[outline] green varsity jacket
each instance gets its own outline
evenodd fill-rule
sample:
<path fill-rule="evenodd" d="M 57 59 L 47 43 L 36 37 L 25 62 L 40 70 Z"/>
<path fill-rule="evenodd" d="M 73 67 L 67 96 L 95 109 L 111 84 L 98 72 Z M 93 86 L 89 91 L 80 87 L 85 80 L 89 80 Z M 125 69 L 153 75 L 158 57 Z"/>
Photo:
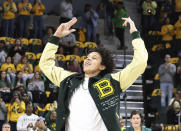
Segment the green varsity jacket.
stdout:
<path fill-rule="evenodd" d="M 120 131 L 119 113 L 120 107 L 120 96 L 121 92 L 125 91 L 129 86 L 133 84 L 136 79 L 143 73 L 147 65 L 148 54 L 144 45 L 143 41 L 140 37 L 139 32 L 133 32 L 132 35 L 133 41 L 132 41 L 134 52 L 134 56 L 132 62 L 125 68 L 121 71 L 116 73 L 108 74 L 104 76 L 97 76 L 89 78 L 89 82 L 88 87 L 89 91 L 104 122 L 108 131 Z M 83 82 L 84 78 L 84 74 L 73 73 L 65 70 L 62 68 L 55 66 L 55 54 L 58 48 L 59 38 L 53 36 L 49 41 L 44 50 L 41 57 L 39 65 L 44 74 L 56 85 L 60 87 L 59 90 L 58 102 L 56 130 L 59 131 L 64 131 L 65 122 L 70 112 L 68 108 L 70 99 L 75 89 Z"/>

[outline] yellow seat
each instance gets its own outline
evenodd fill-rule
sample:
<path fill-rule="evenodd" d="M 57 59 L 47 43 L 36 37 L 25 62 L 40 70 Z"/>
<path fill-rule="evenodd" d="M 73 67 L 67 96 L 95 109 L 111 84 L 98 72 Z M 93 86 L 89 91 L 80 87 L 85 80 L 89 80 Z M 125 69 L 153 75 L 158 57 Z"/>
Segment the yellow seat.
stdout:
<path fill-rule="evenodd" d="M 70 61 L 72 62 L 74 59 L 77 59 L 79 63 L 81 62 L 81 58 L 79 56 L 75 55 L 67 55 L 65 58 L 65 59 L 67 62 Z"/>
<path fill-rule="evenodd" d="M 76 46 L 80 48 L 84 48 L 85 46 L 86 45 L 82 42 L 78 41 L 76 41 Z"/>
<path fill-rule="evenodd" d="M 21 38 L 21 41 L 23 45 L 28 46 L 29 44 L 29 40 L 26 38 Z"/>
<path fill-rule="evenodd" d="M 13 45 L 15 41 L 15 39 L 10 37 L 0 37 L 0 41 L 1 40 L 5 42 L 5 44 L 9 45 Z"/>
<path fill-rule="evenodd" d="M 154 80 L 159 80 L 160 78 L 159 79 L 159 74 L 157 73 L 154 78 Z"/>
<path fill-rule="evenodd" d="M 174 57 L 170 59 L 172 60 L 170 62 L 174 64 L 178 63 L 179 62 L 179 58 L 178 57 Z"/>
<path fill-rule="evenodd" d="M 83 62 L 85 60 L 86 56 L 82 56 L 81 58 L 81 62 Z"/>
<path fill-rule="evenodd" d="M 65 60 L 66 60 L 64 55 L 60 54 L 56 54 L 56 57 L 58 61 L 61 61 L 65 62 Z"/>
<path fill-rule="evenodd" d="M 159 89 L 154 89 L 151 96 L 161 96 L 161 90 Z"/>
<path fill-rule="evenodd" d="M 34 65 L 36 60 L 36 55 L 32 52 L 26 52 L 25 55 L 28 56 L 28 61 L 29 59 L 30 63 Z"/>
<path fill-rule="evenodd" d="M 39 60 L 42 54 L 43 53 L 37 53 L 36 55 L 36 59 Z"/>
<path fill-rule="evenodd" d="M 85 47 L 92 48 L 97 48 L 97 44 L 94 42 L 85 42 Z"/>
<path fill-rule="evenodd" d="M 30 50 L 35 53 L 40 53 L 42 50 L 42 40 L 40 39 L 31 38 L 30 40 L 29 38 L 29 42 Z"/>
<path fill-rule="evenodd" d="M 30 39 L 29 40 L 29 44 L 36 45 L 42 45 L 42 40 L 40 39 L 32 38 Z"/>

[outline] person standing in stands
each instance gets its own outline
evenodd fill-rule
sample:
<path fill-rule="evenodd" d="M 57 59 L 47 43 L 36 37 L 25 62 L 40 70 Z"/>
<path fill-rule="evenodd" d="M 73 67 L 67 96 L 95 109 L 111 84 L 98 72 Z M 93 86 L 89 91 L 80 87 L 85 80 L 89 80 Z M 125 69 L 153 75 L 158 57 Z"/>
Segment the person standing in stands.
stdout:
<path fill-rule="evenodd" d="M 168 93 L 168 100 L 167 104 L 169 104 L 173 94 L 173 89 L 174 87 L 173 82 L 173 78 L 176 72 L 176 66 L 174 64 L 170 63 L 171 59 L 171 56 L 168 54 L 166 54 L 165 57 L 165 63 L 160 65 L 159 68 L 158 72 L 159 74 L 160 81 L 161 97 L 161 107 L 167 107 L 166 102 L 166 96 Z"/>
<path fill-rule="evenodd" d="M 144 31 L 143 34 L 146 33 L 148 33 L 149 30 L 153 28 L 153 27 L 156 22 L 156 17 L 155 19 L 157 8 L 157 2 L 153 0 L 144 0 L 142 4 L 143 16 L 142 20 L 143 24 L 142 24 L 143 26 L 142 27 Z"/>
<path fill-rule="evenodd" d="M 33 21 L 33 26 L 34 32 L 33 36 L 34 38 L 38 38 L 42 39 L 43 37 L 43 23 L 44 25 L 43 20 L 43 14 L 45 10 L 45 7 L 41 1 L 42 0 L 35 0 L 32 10 L 34 14 Z"/>
<path fill-rule="evenodd" d="M 49 40 L 42 54 L 39 64 L 41 70 L 53 83 L 59 87 L 59 92 L 57 113 L 56 130 L 58 131 L 62 130 L 71 131 L 120 131 L 120 120 L 119 116 L 120 108 L 120 97 L 121 93 L 125 91 L 129 86 L 133 84 L 138 77 L 143 73 L 147 65 L 148 54 L 143 41 L 140 36 L 140 34 L 137 30 L 133 21 L 129 18 L 121 18 L 126 21 L 122 24 L 125 26 L 130 25 L 130 33 L 132 37 L 132 42 L 134 49 L 134 56 L 132 62 L 125 68 L 119 72 L 115 73 L 112 73 L 114 66 L 113 58 L 110 52 L 104 48 L 95 48 L 90 51 L 84 61 L 83 66 L 83 74 L 73 73 L 65 70 L 60 67 L 55 66 L 55 54 L 57 51 L 59 43 L 59 39 L 75 31 L 75 29 L 71 29 L 71 26 L 75 24 L 78 19 L 74 18 L 72 20 L 66 23 L 60 25 L 54 34 Z"/>
<path fill-rule="evenodd" d="M 115 11 L 115 15 L 112 20 L 113 20 L 113 22 L 115 26 L 115 32 L 116 36 L 119 40 L 120 42 L 120 46 L 118 48 L 119 50 L 123 49 L 127 49 L 127 45 L 126 47 L 125 44 L 124 36 L 125 28 L 127 27 L 123 26 L 124 20 L 121 19 L 124 17 L 128 17 L 127 15 L 127 11 L 123 4 L 123 2 L 117 2 L 119 3 L 115 6 L 117 6 L 117 10 Z"/>
<path fill-rule="evenodd" d="M 175 36 L 176 34 L 175 39 L 175 44 L 176 48 L 175 46 L 176 51 L 175 49 L 176 53 L 181 52 L 181 16 L 180 14 L 175 24 L 174 23 L 175 32 Z"/>
<path fill-rule="evenodd" d="M 15 2 L 12 1 L 14 0 L 7 0 L 3 2 L 3 7 L 2 22 L 2 36 L 9 37 L 14 37 L 14 28 L 15 16 L 16 11 L 17 13 L 17 8 Z"/>
<path fill-rule="evenodd" d="M 96 30 L 98 25 L 97 20 L 99 16 L 98 15 L 96 11 L 94 10 L 93 9 L 91 5 L 90 4 L 86 4 L 84 7 L 84 12 L 83 16 L 82 20 L 83 18 L 83 22 L 82 25 L 84 29 L 85 27 L 87 32 L 86 37 L 86 41 L 90 42 L 88 41 L 96 42 Z"/>
<path fill-rule="evenodd" d="M 165 20 L 165 25 L 164 23 L 161 27 L 161 32 L 160 33 L 162 36 L 162 43 L 164 44 L 165 50 L 167 49 L 166 54 L 167 53 L 171 54 L 172 53 L 173 55 L 174 52 L 173 51 L 167 52 L 169 51 L 166 46 L 167 43 L 171 43 L 171 45 L 172 49 L 174 45 L 173 44 L 173 37 L 175 34 L 174 26 L 170 23 L 170 19 L 168 16 Z"/>
<path fill-rule="evenodd" d="M 73 17 L 73 11 L 72 0 L 63 0 L 60 4 L 60 17 L 59 22 L 62 23 L 66 22 L 72 19 Z"/>
<path fill-rule="evenodd" d="M 176 20 L 177 19 L 180 14 L 181 16 L 181 0 L 174 0 L 174 8 L 175 6 L 174 11 L 175 11 L 174 14 L 175 22 Z"/>
<path fill-rule="evenodd" d="M 22 2 L 19 2 L 18 5 L 19 15 L 18 19 L 19 23 L 19 37 L 23 37 L 28 38 L 28 30 L 30 22 L 30 12 L 32 8 L 32 6 L 30 2 L 28 1 L 30 0 L 22 0 Z"/>

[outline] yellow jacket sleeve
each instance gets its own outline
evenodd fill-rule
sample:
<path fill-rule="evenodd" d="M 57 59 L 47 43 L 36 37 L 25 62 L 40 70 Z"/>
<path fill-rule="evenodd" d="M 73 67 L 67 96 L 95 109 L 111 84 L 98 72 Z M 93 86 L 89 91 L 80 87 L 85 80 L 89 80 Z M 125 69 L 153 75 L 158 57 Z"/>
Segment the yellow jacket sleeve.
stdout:
<path fill-rule="evenodd" d="M 48 42 L 46 45 L 44 50 L 40 59 L 39 66 L 41 70 L 46 76 L 49 80 L 57 86 L 59 87 L 60 86 L 60 82 L 67 77 L 72 74 L 74 73 L 67 71 L 60 67 L 55 66 L 55 53 L 57 52 L 58 46 L 52 43 Z M 51 37 L 52 39 L 56 37 L 53 37 L 55 36 Z M 58 39 L 57 36 L 56 39 Z M 56 42 L 59 43 L 59 42 L 60 41 Z"/>
<path fill-rule="evenodd" d="M 147 65 L 148 54 L 143 41 L 141 38 L 137 38 L 133 40 L 132 43 L 134 51 L 134 54 L 132 62 L 128 65 L 121 71 L 114 74 L 112 74 L 113 79 L 114 79 L 120 82 L 120 86 L 122 90 L 123 91 L 124 91 L 131 86 L 140 75 L 144 72 Z"/>

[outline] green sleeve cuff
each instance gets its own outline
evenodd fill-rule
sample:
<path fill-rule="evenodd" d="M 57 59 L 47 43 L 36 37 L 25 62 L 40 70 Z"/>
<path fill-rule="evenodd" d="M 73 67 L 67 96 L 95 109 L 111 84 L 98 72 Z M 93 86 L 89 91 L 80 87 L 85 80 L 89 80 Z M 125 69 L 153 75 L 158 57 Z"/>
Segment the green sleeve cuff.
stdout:
<path fill-rule="evenodd" d="M 55 36 L 51 36 L 48 41 L 49 42 L 56 45 L 59 45 L 60 38 Z"/>
<path fill-rule="evenodd" d="M 141 38 L 140 33 L 141 32 L 135 31 L 131 34 L 132 40 L 133 40 L 137 38 Z"/>

